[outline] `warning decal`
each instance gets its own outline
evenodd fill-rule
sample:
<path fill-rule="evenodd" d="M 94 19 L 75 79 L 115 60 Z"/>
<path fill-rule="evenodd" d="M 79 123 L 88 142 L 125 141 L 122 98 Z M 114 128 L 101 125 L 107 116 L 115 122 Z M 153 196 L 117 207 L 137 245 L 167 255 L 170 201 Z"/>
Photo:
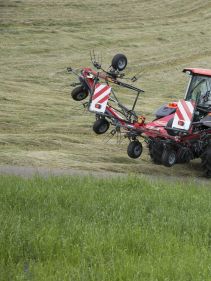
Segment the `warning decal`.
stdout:
<path fill-rule="evenodd" d="M 191 101 L 179 100 L 178 105 L 176 112 L 174 116 L 173 125 L 172 123 L 172 128 L 174 128 L 186 130 L 188 131 L 190 129 L 191 123 L 193 119 L 194 111 L 194 105 Z"/>
<path fill-rule="evenodd" d="M 91 100 L 91 104 L 90 105 L 89 110 L 95 112 L 104 113 L 106 109 L 106 108 L 110 93 L 111 93 L 111 87 L 105 84 L 101 84 L 100 83 L 96 84 L 95 90 Z"/>

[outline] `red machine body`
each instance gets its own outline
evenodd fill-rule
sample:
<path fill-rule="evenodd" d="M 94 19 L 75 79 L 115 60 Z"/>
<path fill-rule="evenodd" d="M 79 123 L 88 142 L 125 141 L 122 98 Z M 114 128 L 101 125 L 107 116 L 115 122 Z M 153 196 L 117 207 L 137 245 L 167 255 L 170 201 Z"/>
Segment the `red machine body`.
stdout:
<path fill-rule="evenodd" d="M 108 129 L 110 124 L 114 126 L 117 131 L 121 130 L 122 132 L 130 141 L 127 152 L 130 158 L 137 158 L 141 156 L 142 150 L 142 145 L 138 138 L 143 138 L 148 145 L 151 160 L 156 164 L 162 164 L 169 168 L 177 163 L 187 163 L 191 160 L 197 158 L 201 158 L 202 168 L 207 177 L 211 177 L 211 70 L 207 69 L 193 68 L 186 68 L 182 71 L 190 75 L 190 79 L 184 99 L 181 99 L 177 102 L 172 102 L 164 105 L 159 108 L 156 113 L 156 118 L 152 121 L 146 122 L 144 116 L 138 116 L 134 110 L 139 94 L 144 91 L 131 85 L 124 83 L 117 79 L 122 77 L 117 70 L 122 70 L 127 66 L 127 61 L 124 55 L 119 54 L 114 57 L 119 58 L 115 62 L 124 68 L 119 69 L 112 63 L 113 68 L 108 72 L 98 72 L 94 71 L 90 68 L 83 68 L 79 76 L 80 86 L 72 91 L 72 98 L 78 101 L 82 100 L 89 96 L 88 109 L 96 114 L 96 120 L 93 126 L 93 130 L 98 134 L 104 134 Z M 119 102 L 112 89 L 106 97 L 106 104 L 103 105 L 103 110 L 100 110 L 101 104 L 93 103 L 96 96 L 96 86 L 102 85 L 100 79 L 104 81 L 105 85 L 112 83 L 138 92 L 131 110 L 127 108 Z M 95 66 L 99 69 L 99 65 L 95 63 Z M 105 97 L 101 100 L 105 103 Z M 113 94 L 114 98 L 109 95 Z M 106 90 L 112 87 L 105 88 Z"/>

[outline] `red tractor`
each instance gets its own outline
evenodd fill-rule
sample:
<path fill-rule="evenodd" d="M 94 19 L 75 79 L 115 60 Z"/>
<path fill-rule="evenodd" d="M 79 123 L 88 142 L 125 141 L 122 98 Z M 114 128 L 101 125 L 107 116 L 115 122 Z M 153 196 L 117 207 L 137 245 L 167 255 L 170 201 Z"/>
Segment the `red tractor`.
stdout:
<path fill-rule="evenodd" d="M 182 71 L 190 75 L 190 81 L 184 99 L 164 105 L 157 110 L 155 119 L 151 122 L 146 123 L 144 116 L 138 116 L 134 109 L 139 96 L 139 94 L 144 91 L 121 81 L 124 76 L 121 72 L 127 66 L 127 59 L 123 54 L 119 54 L 113 57 L 111 67 L 108 71 L 104 71 L 98 63 L 94 59 L 93 64 L 97 69 L 103 70 L 103 72 L 96 72 L 89 68 L 83 68 L 79 75 L 71 68 L 68 68 L 68 71 L 77 75 L 79 79 L 79 83 L 74 83 L 73 86 L 80 85 L 74 89 L 71 94 L 74 100 L 80 101 L 89 96 L 89 101 L 83 104 L 90 111 L 96 115 L 96 120 L 93 126 L 95 133 L 102 134 L 106 132 L 109 128 L 110 124 L 114 126 L 117 131 L 121 131 L 130 141 L 127 151 L 129 157 L 134 158 L 140 157 L 142 153 L 142 144 L 138 138 L 143 138 L 148 145 L 150 157 L 155 164 L 162 164 L 168 167 L 181 163 L 187 163 L 191 160 L 197 158 L 201 158 L 202 162 L 202 169 L 207 177 L 211 177 L 211 70 L 192 68 L 187 68 Z M 127 108 L 119 102 L 115 94 L 109 84 L 112 83 L 131 90 L 137 93 L 131 110 Z M 132 82 L 136 81 L 136 77 L 132 77 Z M 104 80 L 104 84 L 99 81 Z"/>
<path fill-rule="evenodd" d="M 182 71 L 190 75 L 190 81 L 184 99 L 163 106 L 156 111 L 156 118 L 153 122 L 138 124 L 140 123 L 135 123 L 133 129 L 125 134 L 131 141 L 128 147 L 128 155 L 133 158 L 137 158 L 141 155 L 140 151 L 142 151 L 141 143 L 138 141 L 138 137 L 143 137 L 148 144 L 149 152 L 152 161 L 157 164 L 162 164 L 168 167 L 170 167 L 177 163 L 187 163 L 191 160 L 197 158 L 201 158 L 202 169 L 207 177 L 211 177 L 211 70 L 192 68 L 187 68 Z"/>

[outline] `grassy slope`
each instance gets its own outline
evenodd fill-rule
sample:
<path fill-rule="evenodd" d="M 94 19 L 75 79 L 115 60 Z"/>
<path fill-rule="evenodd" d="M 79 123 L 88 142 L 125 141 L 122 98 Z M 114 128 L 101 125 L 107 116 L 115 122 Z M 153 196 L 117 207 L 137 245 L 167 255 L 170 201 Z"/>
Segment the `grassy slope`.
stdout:
<path fill-rule="evenodd" d="M 95 137 L 90 128 L 94 118 L 74 109 L 75 105 L 69 98 L 69 85 L 71 78 L 65 73 L 65 68 L 70 65 L 75 67 L 90 65 L 89 56 L 89 51 L 94 48 L 97 52 L 102 52 L 105 66 L 109 63 L 112 56 L 117 52 L 124 52 L 129 57 L 129 66 L 128 70 L 131 74 L 142 71 L 142 77 L 138 85 L 147 91 L 139 102 L 138 110 L 142 111 L 150 118 L 154 110 L 167 100 L 182 98 L 187 80 L 181 72 L 182 68 L 186 66 L 199 67 L 210 67 L 211 61 L 210 53 L 211 5 L 210 1 L 192 0 L 163 1 L 157 0 L 153 1 L 123 0 L 100 2 L 93 0 L 82 1 L 70 0 L 51 1 L 11 0 L 2 0 L 0 6 L 0 124 L 0 164 L 37 165 L 63 167 L 73 167 L 94 170 L 104 169 L 118 171 L 128 170 L 138 172 L 192 175 L 200 175 L 199 166 L 197 161 L 192 164 L 185 170 L 183 165 L 169 169 L 152 165 L 147 154 L 143 155 L 143 160 L 134 161 L 129 159 L 126 154 L 126 143 L 119 146 L 114 141 L 109 144 L 102 144 L 103 137 Z M 124 101 L 130 105 L 133 98 L 130 93 L 124 93 Z M 96 149 L 100 149 L 100 153 L 93 153 Z"/>
<path fill-rule="evenodd" d="M 28 180 L 12 177 L 0 177 L 0 204 L 1 208 L 0 219 L 0 280 L 46 280 L 85 280 L 110 280 L 177 281 L 209 281 L 211 274 L 211 254 L 210 250 L 211 236 L 210 230 L 211 220 L 211 191 L 204 186 L 199 187 L 192 184 L 174 184 L 170 187 L 167 183 L 159 182 L 150 182 L 139 178 L 131 177 L 126 180 L 117 179 L 105 180 L 99 180 L 91 178 L 52 178 L 46 179 L 36 178 Z"/>

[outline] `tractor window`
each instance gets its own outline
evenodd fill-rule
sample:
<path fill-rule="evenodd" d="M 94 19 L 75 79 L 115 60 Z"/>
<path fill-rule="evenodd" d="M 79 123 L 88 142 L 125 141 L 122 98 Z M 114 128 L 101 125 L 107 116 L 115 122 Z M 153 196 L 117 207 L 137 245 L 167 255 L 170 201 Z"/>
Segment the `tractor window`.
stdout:
<path fill-rule="evenodd" d="M 211 96 L 211 77 L 201 76 L 193 76 L 187 95 L 186 100 L 192 100 L 196 102 L 196 104 L 203 106 L 206 106 L 206 103 L 210 100 Z"/>

